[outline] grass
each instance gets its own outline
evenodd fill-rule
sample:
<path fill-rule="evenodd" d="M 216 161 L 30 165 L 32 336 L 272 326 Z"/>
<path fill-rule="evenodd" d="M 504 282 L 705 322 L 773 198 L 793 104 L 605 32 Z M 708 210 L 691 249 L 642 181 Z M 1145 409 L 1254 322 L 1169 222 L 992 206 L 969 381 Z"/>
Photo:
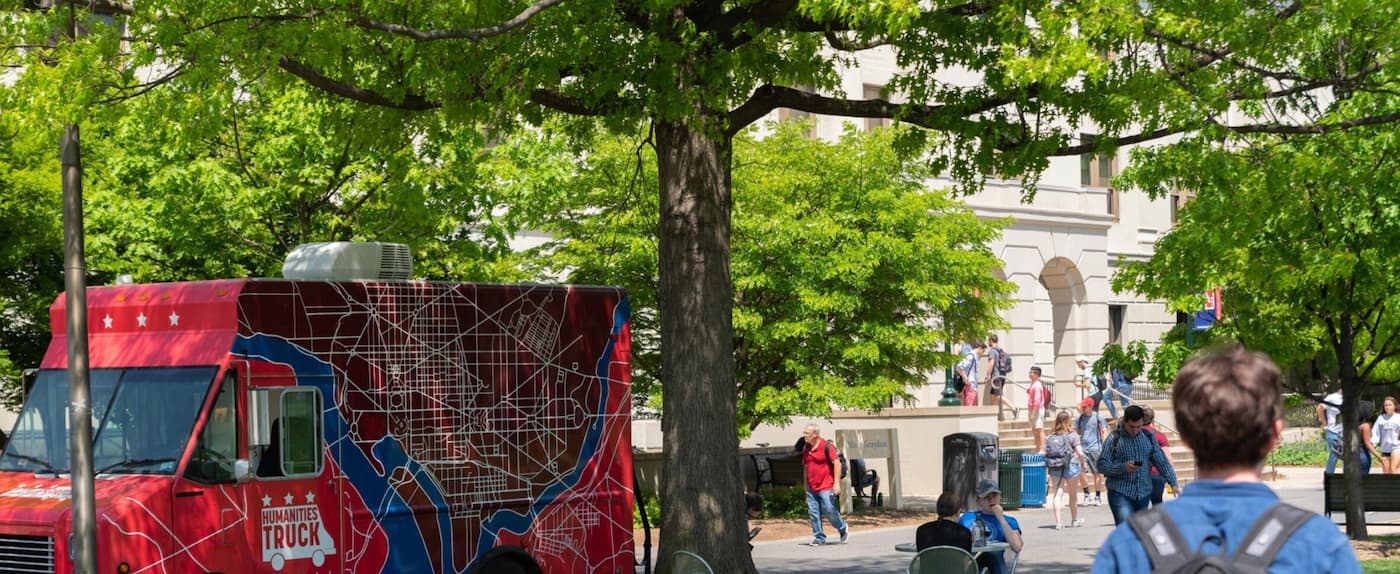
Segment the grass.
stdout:
<path fill-rule="evenodd" d="M 1400 560 L 1367 560 L 1361 562 L 1362 572 L 1366 574 L 1400 574 Z"/>

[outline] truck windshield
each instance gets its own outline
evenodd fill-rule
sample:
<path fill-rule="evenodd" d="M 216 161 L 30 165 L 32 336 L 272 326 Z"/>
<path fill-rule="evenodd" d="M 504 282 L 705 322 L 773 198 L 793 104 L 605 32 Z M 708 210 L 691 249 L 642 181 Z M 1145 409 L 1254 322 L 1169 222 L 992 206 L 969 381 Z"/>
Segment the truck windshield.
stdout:
<path fill-rule="evenodd" d="M 214 377 L 215 367 L 166 367 L 162 368 L 94 369 L 90 374 L 94 441 L 94 465 L 98 473 L 173 474 Z M 69 386 L 66 370 L 43 370 L 38 376 L 20 415 L 0 462 L 0 470 L 59 473 L 68 472 L 69 463 L 67 402 Z"/>

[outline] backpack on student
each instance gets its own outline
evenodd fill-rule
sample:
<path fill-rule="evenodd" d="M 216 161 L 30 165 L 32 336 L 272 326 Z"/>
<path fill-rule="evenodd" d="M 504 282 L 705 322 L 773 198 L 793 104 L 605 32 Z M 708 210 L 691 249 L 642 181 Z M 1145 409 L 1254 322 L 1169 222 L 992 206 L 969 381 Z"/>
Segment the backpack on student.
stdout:
<path fill-rule="evenodd" d="M 953 377 L 953 389 L 960 394 L 966 388 L 966 382 L 962 374 L 959 370 L 955 369 Z"/>
<path fill-rule="evenodd" d="M 827 451 L 829 460 L 839 460 L 841 464 L 841 468 L 840 479 L 845 479 L 848 475 L 849 466 L 846 457 L 832 445 L 830 441 L 826 441 L 826 445 L 829 450 Z M 833 452 L 835 452 L 835 457 L 831 456 Z"/>
<path fill-rule="evenodd" d="M 1199 545 L 1194 548 L 1186 541 L 1173 520 L 1161 507 L 1134 513 L 1128 517 L 1128 522 L 1147 553 L 1154 573 L 1192 574 L 1219 573 L 1266 573 L 1277 555 L 1294 532 L 1313 516 L 1311 512 L 1280 502 L 1269 508 L 1254 522 L 1241 541 L 1233 555 L 1226 555 L 1223 546 L 1220 554 L 1201 554 Z"/>
<path fill-rule="evenodd" d="M 1012 360 L 1010 354 L 1003 348 L 997 346 L 994 359 L 995 363 L 995 369 L 999 375 L 1005 375 L 1012 372 Z"/>
<path fill-rule="evenodd" d="M 1067 434 L 1058 433 L 1048 436 L 1046 442 L 1046 452 L 1045 463 L 1047 468 L 1054 469 L 1062 469 L 1067 466 L 1073 453 L 1073 446 Z"/>

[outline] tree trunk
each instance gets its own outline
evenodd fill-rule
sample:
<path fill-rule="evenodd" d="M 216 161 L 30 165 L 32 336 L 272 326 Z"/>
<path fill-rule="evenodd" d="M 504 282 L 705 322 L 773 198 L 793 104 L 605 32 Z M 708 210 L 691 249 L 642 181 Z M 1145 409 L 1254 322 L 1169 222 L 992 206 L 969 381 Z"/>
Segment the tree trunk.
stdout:
<path fill-rule="evenodd" d="M 1345 509 L 1347 535 L 1354 540 L 1364 540 L 1368 538 L 1365 516 L 1360 458 L 1361 448 L 1359 430 L 1359 411 L 1363 382 L 1359 377 L 1353 355 L 1355 334 L 1350 327 L 1350 321 L 1342 320 L 1337 355 L 1343 400 L 1341 411 L 1343 430 L 1343 465 L 1346 502 Z"/>
<path fill-rule="evenodd" d="M 735 413 L 735 365 L 733 355 L 732 294 L 729 245 L 731 220 L 730 140 L 719 133 L 719 116 L 699 114 L 701 119 L 656 123 L 655 136 L 660 184 L 659 271 L 658 304 L 662 339 L 663 445 L 661 546 L 657 560 L 660 574 L 669 572 L 669 558 L 678 550 L 692 551 L 707 560 L 715 572 L 736 573 L 756 572 L 746 541 L 742 483 L 737 462 L 738 442 Z"/>

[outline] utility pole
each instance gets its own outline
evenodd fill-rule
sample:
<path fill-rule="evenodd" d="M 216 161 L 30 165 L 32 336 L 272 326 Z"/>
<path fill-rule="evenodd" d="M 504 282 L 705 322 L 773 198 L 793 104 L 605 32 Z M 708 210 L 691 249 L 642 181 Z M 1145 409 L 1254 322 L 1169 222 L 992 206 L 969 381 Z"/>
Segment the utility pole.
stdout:
<path fill-rule="evenodd" d="M 89 367 L 84 224 L 82 197 L 82 172 L 79 126 L 74 122 L 65 127 L 61 143 L 61 157 L 63 209 L 65 289 L 67 334 L 67 370 L 69 389 L 69 438 L 72 515 L 72 538 L 70 552 L 75 574 L 96 574 L 97 567 L 92 414 Z M 74 0 L 68 0 L 69 19 L 66 37 L 72 42 L 78 37 Z"/>

